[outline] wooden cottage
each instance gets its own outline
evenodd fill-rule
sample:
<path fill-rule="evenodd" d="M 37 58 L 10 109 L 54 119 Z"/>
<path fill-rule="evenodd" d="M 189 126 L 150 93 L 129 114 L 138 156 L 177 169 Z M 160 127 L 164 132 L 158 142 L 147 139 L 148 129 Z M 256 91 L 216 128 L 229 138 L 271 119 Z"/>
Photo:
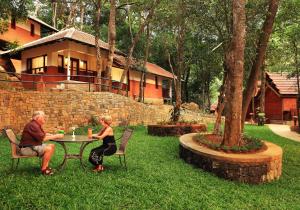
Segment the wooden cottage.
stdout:
<path fill-rule="evenodd" d="M 17 21 L 13 17 L 9 21 L 8 27 L 6 31 L 0 35 L 0 52 L 8 50 L 8 47 L 13 43 L 21 46 L 25 44 L 39 39 L 59 31 L 57 29 L 51 26 L 39 19 L 33 16 L 28 16 L 27 20 Z M 8 71 L 13 71 L 17 70 L 20 74 L 21 67 L 21 63 L 19 59 L 13 59 L 9 57 L 2 57 L 0 60 L 0 66 L 1 66 Z"/>
<path fill-rule="evenodd" d="M 296 107 L 298 91 L 297 90 L 297 81 L 295 77 L 288 77 L 287 73 L 266 73 L 266 80 L 265 103 L 265 115 L 268 121 L 272 123 L 282 123 L 287 121 L 291 121 L 296 114 Z M 259 106 L 260 97 L 262 97 L 259 90 L 254 100 L 254 106 L 256 110 Z M 252 109 L 254 107 L 250 105 L 248 113 L 256 111 Z"/>
<path fill-rule="evenodd" d="M 96 67 L 96 56 L 95 37 L 87 33 L 71 28 L 70 28 L 42 38 L 29 43 L 25 44 L 12 55 L 10 51 L 2 53 L 2 57 L 8 56 L 21 60 L 21 68 L 15 72 L 21 72 L 21 78 L 23 85 L 26 89 L 34 89 L 39 90 L 60 88 L 60 89 L 73 86 L 82 90 L 85 89 L 92 91 L 96 90 L 96 79 L 97 74 Z M 144 84 L 144 91 L 145 102 L 154 103 L 162 103 L 166 100 L 170 100 L 171 96 L 171 87 L 173 75 L 169 72 L 156 65 L 151 63 L 147 63 L 146 68 L 146 81 Z M 122 85 L 123 90 L 132 98 L 137 98 L 139 94 L 139 88 L 141 72 L 132 68 L 128 73 Z M 116 50 L 113 65 L 111 82 L 114 87 L 118 86 L 124 69 L 126 55 L 118 50 Z M 101 61 L 102 69 L 106 69 L 108 57 L 108 44 L 100 40 L 99 44 L 101 48 Z M 101 82 L 105 84 L 106 80 Z"/>

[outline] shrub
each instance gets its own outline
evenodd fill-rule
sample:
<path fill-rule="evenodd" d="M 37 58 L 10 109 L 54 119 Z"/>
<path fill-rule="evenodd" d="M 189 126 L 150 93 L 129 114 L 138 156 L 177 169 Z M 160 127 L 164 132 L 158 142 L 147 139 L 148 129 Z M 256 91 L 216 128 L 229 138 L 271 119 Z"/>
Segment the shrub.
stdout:
<path fill-rule="evenodd" d="M 94 115 L 92 115 L 90 119 L 89 124 L 92 124 L 90 125 L 95 126 L 100 125 L 98 117 Z"/>

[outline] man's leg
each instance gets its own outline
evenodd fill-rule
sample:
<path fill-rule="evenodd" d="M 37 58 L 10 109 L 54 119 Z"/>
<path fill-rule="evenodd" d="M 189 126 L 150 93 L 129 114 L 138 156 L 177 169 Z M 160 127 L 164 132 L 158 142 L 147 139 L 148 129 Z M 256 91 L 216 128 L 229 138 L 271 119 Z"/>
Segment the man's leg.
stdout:
<path fill-rule="evenodd" d="M 41 170 L 44 171 L 42 170 L 46 170 L 47 166 L 48 167 L 50 160 L 52 156 L 55 151 L 55 145 L 53 144 L 47 144 L 46 149 L 45 147 L 44 154 L 42 160 L 42 166 Z"/>

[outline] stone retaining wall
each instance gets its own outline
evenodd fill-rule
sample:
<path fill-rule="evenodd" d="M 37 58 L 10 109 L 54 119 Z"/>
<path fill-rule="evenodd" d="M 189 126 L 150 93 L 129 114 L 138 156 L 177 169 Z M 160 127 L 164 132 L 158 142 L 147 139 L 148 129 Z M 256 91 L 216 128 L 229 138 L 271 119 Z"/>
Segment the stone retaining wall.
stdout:
<path fill-rule="evenodd" d="M 169 106 L 161 105 L 161 107 L 142 104 L 123 96 L 111 93 L 103 92 L 83 92 L 71 91 L 49 92 L 25 91 L 27 92 L 0 91 L 0 128 L 7 126 L 11 127 L 18 132 L 22 130 L 24 126 L 31 118 L 33 111 L 38 110 L 44 110 L 47 116 L 47 122 L 45 125 L 45 130 L 52 132 L 59 126 L 67 130 L 74 125 L 77 126 L 87 125 L 91 117 L 95 115 L 97 116 L 105 114 L 111 115 L 113 119 L 113 125 L 117 125 L 124 124 L 128 122 L 132 125 L 143 124 L 149 124 L 166 120 L 171 107 Z"/>
<path fill-rule="evenodd" d="M 170 109 L 173 108 L 169 105 L 149 105 L 137 102 L 129 98 L 116 94 L 105 92 L 90 92 L 68 91 L 39 92 L 35 91 L 25 91 L 21 92 L 0 90 L 0 129 L 6 126 L 11 127 L 18 132 L 22 130 L 24 126 L 31 118 L 33 111 L 38 110 L 44 110 L 47 116 L 47 122 L 44 127 L 46 131 L 51 132 L 55 131 L 58 126 L 68 130 L 73 126 L 78 126 L 87 125 L 90 118 L 95 115 L 98 116 L 104 114 L 112 115 L 113 121 L 113 125 L 118 125 L 128 123 L 131 125 L 145 124 L 143 125 L 154 124 L 169 119 Z M 198 114 L 192 113 L 184 114 L 184 117 L 200 121 L 208 122 Z"/>

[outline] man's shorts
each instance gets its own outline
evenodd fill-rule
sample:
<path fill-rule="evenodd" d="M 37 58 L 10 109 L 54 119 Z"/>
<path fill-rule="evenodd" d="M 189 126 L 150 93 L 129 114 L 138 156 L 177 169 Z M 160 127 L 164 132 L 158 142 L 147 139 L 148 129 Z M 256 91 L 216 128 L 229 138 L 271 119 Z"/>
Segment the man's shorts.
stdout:
<path fill-rule="evenodd" d="M 46 146 L 46 144 L 43 144 L 41 145 L 28 147 L 20 148 L 20 154 L 26 156 L 37 156 L 42 157 L 44 154 Z"/>

